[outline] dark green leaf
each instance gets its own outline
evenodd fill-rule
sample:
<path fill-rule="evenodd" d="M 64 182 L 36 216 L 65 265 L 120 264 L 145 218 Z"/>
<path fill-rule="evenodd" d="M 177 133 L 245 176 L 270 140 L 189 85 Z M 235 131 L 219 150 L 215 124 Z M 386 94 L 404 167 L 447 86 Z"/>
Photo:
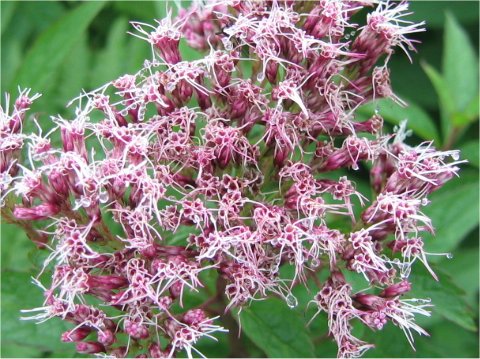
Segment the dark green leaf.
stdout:
<path fill-rule="evenodd" d="M 434 140 L 438 143 L 440 139 L 438 132 L 433 121 L 425 111 L 410 101 L 407 107 L 403 108 L 389 99 L 379 99 L 362 106 L 357 110 L 361 115 L 372 116 L 377 108 L 380 115 L 388 122 L 396 125 L 400 124 L 403 120 L 407 119 L 408 121 L 407 127 L 412 130 L 420 137 L 424 139 Z"/>
<path fill-rule="evenodd" d="M 18 85 L 22 87 L 30 87 L 39 92 L 43 91 L 49 80 L 81 37 L 85 30 L 96 15 L 105 4 L 102 2 L 86 2 L 76 8 L 68 13 L 42 33 L 26 56 L 13 81 L 13 89 Z"/>
<path fill-rule="evenodd" d="M 286 304 L 278 299 L 273 298 L 266 301 L 256 302 L 252 304 L 250 308 L 245 309 L 241 312 L 239 320 L 243 331 L 248 337 L 270 357 L 315 357 L 313 344 L 308 335 L 304 322 L 297 312 L 288 308 Z"/>

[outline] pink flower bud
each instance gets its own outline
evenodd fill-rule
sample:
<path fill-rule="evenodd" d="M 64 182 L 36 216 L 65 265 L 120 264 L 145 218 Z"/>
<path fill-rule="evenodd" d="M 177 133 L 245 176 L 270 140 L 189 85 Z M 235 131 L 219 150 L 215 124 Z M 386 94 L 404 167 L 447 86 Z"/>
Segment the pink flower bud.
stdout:
<path fill-rule="evenodd" d="M 90 328 L 85 327 L 81 327 L 70 331 L 67 331 L 62 334 L 61 339 L 64 342 L 79 342 L 86 338 L 92 331 L 92 329 Z"/>
<path fill-rule="evenodd" d="M 411 284 L 406 280 L 404 280 L 400 282 L 390 286 L 384 289 L 380 295 L 380 296 L 388 298 L 396 297 L 404 294 L 410 291 L 411 289 Z"/>
<path fill-rule="evenodd" d="M 111 346 L 116 340 L 115 334 L 110 330 L 106 329 L 98 332 L 98 341 L 105 346 Z"/>
<path fill-rule="evenodd" d="M 60 212 L 60 208 L 53 204 L 49 203 L 45 203 L 34 207 L 29 208 L 23 207 L 15 207 L 13 213 L 16 218 L 22 220 L 38 220 L 45 219 L 49 217 L 54 216 Z"/>
<path fill-rule="evenodd" d="M 78 353 L 83 354 L 94 354 L 98 353 L 105 352 L 105 347 L 101 344 L 99 342 L 89 341 L 87 342 L 80 342 L 76 344 L 76 349 Z"/>

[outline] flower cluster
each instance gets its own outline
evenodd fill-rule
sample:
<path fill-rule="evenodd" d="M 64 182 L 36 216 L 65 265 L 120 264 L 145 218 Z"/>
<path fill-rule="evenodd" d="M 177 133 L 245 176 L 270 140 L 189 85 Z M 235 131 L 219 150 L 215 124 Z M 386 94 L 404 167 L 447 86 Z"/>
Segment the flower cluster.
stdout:
<path fill-rule="evenodd" d="M 182 349 L 193 356 L 198 339 L 224 329 L 216 323 L 210 299 L 200 306 L 187 308 L 183 297 L 208 286 L 203 273 L 214 275 L 225 311 L 274 295 L 295 307 L 294 286 L 309 284 L 309 278 L 328 271 L 328 279 L 312 294 L 312 304 L 328 315 L 329 334 L 337 343 L 339 357 L 358 356 L 373 346 L 352 335 L 352 320 L 379 331 L 388 321 L 401 328 L 412 344 L 413 333 L 426 334 L 414 321 L 415 314 L 429 315 L 427 300 L 407 299 L 412 284 L 407 280 L 413 263 L 420 260 L 435 277 L 428 263 L 421 232 L 433 232 L 432 222 L 422 211 L 429 195 L 458 173 L 458 151 L 439 152 L 428 142 L 412 147 L 404 143 L 406 129 L 400 128 L 392 135 L 384 134 L 381 113 L 374 113 L 365 121 L 357 121 L 354 111 L 365 102 L 387 97 L 404 104 L 392 91 L 387 64 L 395 50 L 412 51 L 414 42 L 406 36 L 424 29 L 402 18 L 408 14 L 408 3 L 333 0 L 307 1 L 230 1 L 193 5 L 152 25 L 133 23 L 134 35 L 150 43 L 153 55 L 136 74 L 127 74 L 77 98 L 78 104 L 73 120 L 53 116 L 54 128 L 50 133 L 22 133 L 27 111 L 38 96 L 23 90 L 11 108 L 2 108 L 0 157 L 2 214 L 5 220 L 20 225 L 38 246 L 50 251 L 36 283 L 44 290 L 45 302 L 32 317 L 41 320 L 57 317 L 72 323 L 72 329 L 60 335 L 63 341 L 76 343 L 77 352 L 111 356 L 170 357 Z M 373 195 L 358 192 L 351 173 L 369 167 Z M 361 274 L 370 288 L 367 292 L 354 293 L 344 274 L 349 271 Z M 201 59 L 186 61 L 178 47 L 182 41 L 205 53 Z M 369 12 L 363 26 L 352 23 L 351 16 Z M 292 267 L 292 277 L 281 276 L 280 267 Z M 58 132 L 61 146 L 54 146 L 53 135 Z"/>

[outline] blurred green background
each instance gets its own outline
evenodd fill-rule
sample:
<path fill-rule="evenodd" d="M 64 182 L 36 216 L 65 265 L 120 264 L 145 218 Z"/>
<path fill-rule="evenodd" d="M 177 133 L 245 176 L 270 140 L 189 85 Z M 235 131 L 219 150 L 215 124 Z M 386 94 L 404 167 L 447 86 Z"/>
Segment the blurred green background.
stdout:
<path fill-rule="evenodd" d="M 453 259 L 437 256 L 429 257 L 441 280 L 437 284 L 420 269 L 413 274 L 414 295 L 431 298 L 436 306 L 431 317 L 420 321 L 432 337 L 416 337 L 417 350 L 413 352 L 399 329 L 388 326 L 381 332 L 363 331 L 362 337 L 376 344 L 377 349 L 367 352 L 368 357 L 479 357 L 478 331 L 479 247 L 478 227 L 479 217 L 479 170 L 478 83 L 479 3 L 474 1 L 414 1 L 411 5 L 414 20 L 427 22 L 428 31 L 417 36 L 421 43 L 412 65 L 401 51 L 391 61 L 393 88 L 399 96 L 411 105 L 406 109 L 400 109 L 387 101 L 381 101 L 378 105 L 387 123 L 392 127 L 407 117 L 414 136 L 408 141 L 413 144 L 433 138 L 437 147 L 462 149 L 462 157 L 470 162 L 462 166 L 461 177 L 452 181 L 431 196 L 432 203 L 424 212 L 432 217 L 437 236 L 425 238 L 428 251 L 453 253 Z M 165 14 L 165 2 L 76 2 L 17 2 L 1 1 L 1 92 L 16 94 L 18 84 L 44 94 L 35 104 L 33 110 L 44 123 L 50 116 L 58 113 L 70 119 L 73 109 L 66 109 L 65 104 L 83 89 L 92 89 L 125 73 L 135 72 L 151 54 L 148 44 L 127 34 L 130 19 L 152 23 L 154 17 L 159 18 Z M 38 269 L 38 253 L 23 233 L 13 226 L 1 224 L 1 268 L 2 272 L 1 295 L 1 357 L 74 357 L 74 345 L 61 343 L 59 337 L 64 324 L 55 320 L 39 325 L 29 322 L 19 321 L 20 309 L 38 307 L 42 300 L 42 293 L 30 283 L 30 278 Z M 268 305 L 257 302 L 250 313 L 257 313 L 255 322 L 246 316 L 244 330 L 250 356 L 304 356 L 331 357 L 336 355 L 335 345 L 324 340 L 325 322 L 318 320 L 306 329 L 303 325 L 310 317 L 303 304 L 292 311 L 282 304 L 274 302 Z M 219 343 L 202 344 L 203 353 L 209 357 L 231 355 L 227 340 L 223 335 Z M 359 115 L 371 113 L 372 107 L 367 105 L 359 110 Z M 305 352 L 297 345 L 304 342 L 309 351 Z M 297 293 L 301 303 L 302 293 Z"/>

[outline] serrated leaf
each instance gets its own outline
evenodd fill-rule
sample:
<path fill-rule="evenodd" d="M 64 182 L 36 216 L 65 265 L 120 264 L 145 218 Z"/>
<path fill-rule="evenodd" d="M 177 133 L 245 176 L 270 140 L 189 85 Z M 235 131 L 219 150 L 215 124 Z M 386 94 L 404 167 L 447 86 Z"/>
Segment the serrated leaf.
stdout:
<path fill-rule="evenodd" d="M 424 208 L 423 212 L 432 219 L 433 226 L 435 227 L 435 236 L 425 233 L 423 236 L 425 240 L 425 245 L 429 252 L 433 252 L 444 253 L 453 251 L 465 237 L 470 232 L 479 224 L 479 196 L 478 173 L 464 171 L 460 173 L 461 178 L 456 178 L 447 183 L 444 187 L 433 193 L 430 197 L 431 203 Z M 431 257 L 432 262 L 441 258 L 439 257 Z"/>
<path fill-rule="evenodd" d="M 248 308 L 243 310 L 240 315 L 240 321 L 243 332 L 259 347 L 270 357 L 315 357 L 314 346 L 307 332 L 306 325 L 296 311 L 289 309 L 285 303 L 276 298 L 272 298 L 265 301 L 255 302 Z"/>
<path fill-rule="evenodd" d="M 64 60 L 80 38 L 88 26 L 104 5 L 104 2 L 86 2 L 72 10 L 42 33 L 36 41 L 31 50 L 28 52 L 13 81 L 13 90 L 18 86 L 25 87 L 31 87 L 35 91 L 42 92 L 48 83 L 51 76 L 57 71 Z"/>
<path fill-rule="evenodd" d="M 407 127 L 415 132 L 415 134 L 424 139 L 433 140 L 437 143 L 441 140 L 434 122 L 426 112 L 412 102 L 406 101 L 410 104 L 404 108 L 398 105 L 389 99 L 379 99 L 362 106 L 357 110 L 361 115 L 372 116 L 377 108 L 384 120 L 392 124 L 397 125 L 406 119 L 408 120 Z"/>
<path fill-rule="evenodd" d="M 432 311 L 432 316 L 439 315 L 452 322 L 468 330 L 475 331 L 477 328 L 473 318 L 473 314 L 465 300 L 465 292 L 456 285 L 448 275 L 436 268 L 435 271 L 439 278 L 439 281 L 435 281 L 430 274 L 425 270 L 421 271 L 417 270 L 410 275 L 409 280 L 412 284 L 412 289 L 408 296 L 414 298 L 430 298 L 434 307 Z"/>
<path fill-rule="evenodd" d="M 478 69 L 478 62 L 476 54 L 467 34 L 457 21 L 451 14 L 447 14 L 446 21 L 444 43 L 443 66 L 443 74 L 446 82 L 450 88 L 457 112 L 462 112 L 473 98 L 478 92 L 478 78 L 479 74 Z"/>

